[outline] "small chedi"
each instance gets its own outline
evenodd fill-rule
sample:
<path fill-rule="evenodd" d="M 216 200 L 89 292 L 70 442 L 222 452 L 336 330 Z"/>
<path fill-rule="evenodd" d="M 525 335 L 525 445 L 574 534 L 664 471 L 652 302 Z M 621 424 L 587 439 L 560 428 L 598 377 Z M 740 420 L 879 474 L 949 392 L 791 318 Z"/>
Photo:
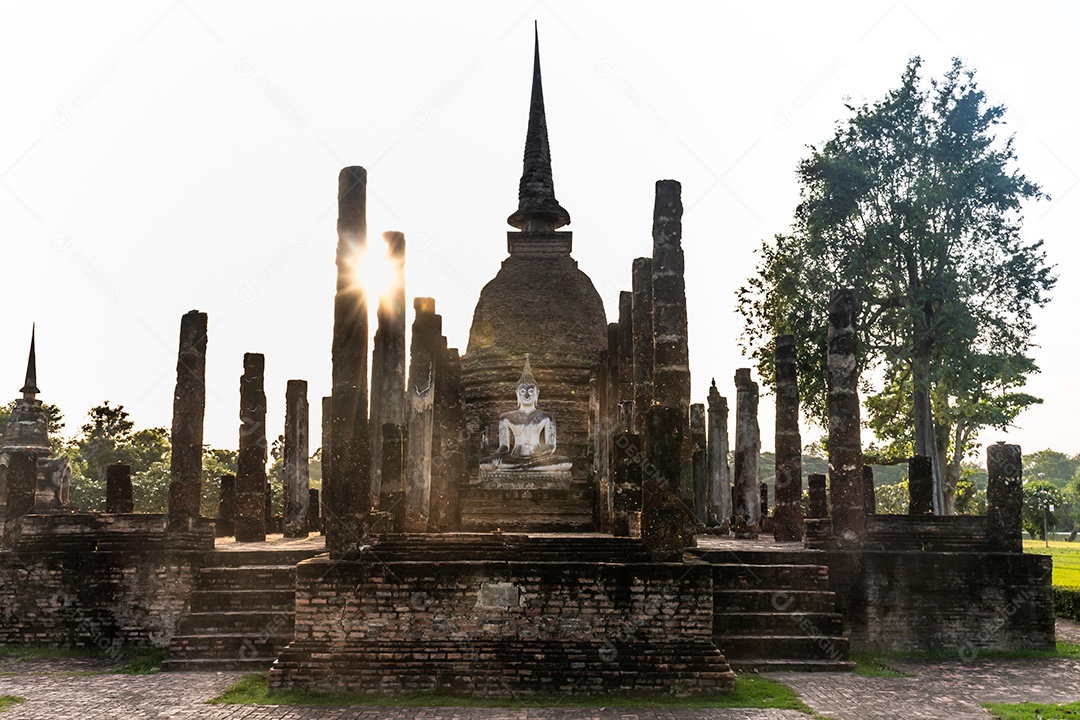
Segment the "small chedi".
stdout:
<path fill-rule="evenodd" d="M 14 520 L 29 512 L 40 514 L 63 511 L 67 507 L 72 472 L 69 459 L 54 456 L 48 434 L 48 417 L 41 400 L 37 398 L 36 364 L 35 331 L 32 332 L 25 382 L 21 389 L 22 397 L 16 400 L 0 448 L 0 502 L 5 508 L 5 515 Z"/>
<path fill-rule="evenodd" d="M 493 455 L 480 466 L 482 471 L 508 471 L 515 472 L 534 471 L 554 473 L 571 470 L 572 463 L 565 457 L 556 454 L 557 439 L 555 418 L 550 414 L 538 409 L 539 389 L 531 370 L 528 353 L 526 354 L 524 370 L 517 386 L 518 409 L 500 415 L 499 428 L 499 446 Z"/>

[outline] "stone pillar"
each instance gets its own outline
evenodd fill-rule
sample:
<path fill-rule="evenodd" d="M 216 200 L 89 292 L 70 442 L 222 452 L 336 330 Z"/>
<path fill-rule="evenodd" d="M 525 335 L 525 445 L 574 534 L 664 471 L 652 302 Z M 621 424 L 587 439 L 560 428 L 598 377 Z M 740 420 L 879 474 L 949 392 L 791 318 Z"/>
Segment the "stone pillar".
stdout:
<path fill-rule="evenodd" d="M 257 353 L 245 353 L 243 358 L 244 372 L 240 379 L 240 417 L 235 534 L 237 542 L 265 542 L 267 529 L 266 523 L 267 481 L 266 469 L 267 457 L 266 424 L 266 398 L 264 390 L 264 355 Z"/>
<path fill-rule="evenodd" d="M 682 498 L 680 474 L 682 462 L 683 437 L 686 432 L 685 413 L 682 408 L 653 405 L 646 414 L 645 456 L 646 462 L 643 468 L 641 529 L 642 539 L 652 558 L 658 561 L 671 561 L 679 559 L 684 548 L 694 545 L 694 519 L 692 509 Z"/>
<path fill-rule="evenodd" d="M 168 522 L 171 527 L 183 531 L 192 530 L 192 521 L 200 517 L 203 440 L 203 425 L 205 405 L 205 367 L 207 343 L 207 315 L 193 310 L 183 316 L 181 322 L 176 383 L 173 404 Z"/>
<path fill-rule="evenodd" d="M 707 440 L 705 422 L 705 404 L 691 404 L 690 409 L 690 426 L 692 449 L 692 471 L 693 497 L 696 523 L 703 528 L 708 522 L 708 465 Z"/>
<path fill-rule="evenodd" d="M 446 348 L 446 339 L 440 333 L 435 359 L 434 394 L 432 421 L 432 450 L 429 513 L 429 529 L 434 532 L 454 531 L 460 529 L 460 489 L 464 481 L 464 416 L 461 398 L 461 366 L 458 349 Z"/>
<path fill-rule="evenodd" d="M 307 396 L 307 381 L 290 379 L 287 383 L 284 452 L 284 536 L 290 538 L 308 537 L 307 522 L 310 484 L 309 471 L 309 412 Z"/>
<path fill-rule="evenodd" d="M 860 410 L 857 384 L 859 375 L 856 357 L 856 336 L 855 321 L 858 305 L 851 289 L 836 289 L 831 292 L 829 304 L 828 351 L 828 412 L 829 432 L 828 437 L 831 513 L 833 532 L 837 542 L 842 545 L 855 545 L 861 543 L 865 525 L 865 514 L 862 469 Z"/>
<path fill-rule="evenodd" d="M 632 293 L 625 291 L 621 291 L 619 297 L 618 338 L 619 350 L 618 366 L 619 370 L 619 403 L 631 402 L 635 400 L 634 354 L 632 312 Z"/>
<path fill-rule="evenodd" d="M 933 490 L 932 459 L 927 456 L 912 456 L 908 462 L 909 506 L 908 515 L 916 515 L 933 514 Z"/>
<path fill-rule="evenodd" d="M 392 270 L 393 284 L 379 300 L 377 315 L 377 329 L 374 337 L 371 376 L 370 420 L 372 457 L 371 482 L 373 500 L 381 499 L 381 466 L 382 428 L 385 423 L 404 424 L 405 413 L 406 325 L 406 307 L 404 282 L 405 238 L 402 232 L 384 232 L 382 237 L 386 247 L 386 259 Z"/>
<path fill-rule="evenodd" d="M 998 443 L 987 446 L 987 462 L 988 478 L 987 499 L 988 527 L 991 544 L 1001 552 L 1022 552 L 1022 504 L 1023 500 L 1022 479 L 1022 458 L 1020 445 Z"/>
<path fill-rule="evenodd" d="M 760 513 L 759 472 L 760 448 L 760 433 L 757 414 L 759 393 L 757 383 L 751 381 L 750 368 L 740 368 L 735 373 L 736 397 L 736 415 L 734 465 L 735 485 L 735 503 L 734 514 L 745 526 L 746 532 L 753 533 L 760 529 L 761 517 Z"/>
<path fill-rule="evenodd" d="M 632 330 L 633 352 L 634 414 L 634 431 L 639 433 L 643 430 L 645 413 L 653 402 L 653 367 L 654 363 L 653 324 L 653 289 L 652 285 L 653 263 L 652 258 L 635 258 L 632 265 Z"/>
<path fill-rule="evenodd" d="M 333 472 L 332 467 L 332 454 L 331 450 L 332 440 L 332 397 L 323 397 L 321 403 L 321 448 L 320 452 L 322 487 L 320 495 L 320 506 L 319 513 L 320 519 L 319 532 L 325 534 L 328 517 L 331 511 L 328 505 L 327 497 L 332 495 Z"/>
<path fill-rule="evenodd" d="M 614 438 L 612 463 L 613 477 L 613 504 L 614 508 L 613 535 L 626 537 L 631 535 L 631 525 L 637 525 L 640 531 L 640 515 L 642 507 L 642 468 L 644 461 L 639 435 L 629 432 L 621 432 Z"/>
<path fill-rule="evenodd" d="M 332 355 L 331 434 L 328 453 L 324 445 L 323 457 L 330 456 L 330 474 L 325 490 L 327 545 L 331 557 L 338 558 L 349 555 L 364 543 L 370 531 L 369 518 L 371 503 L 367 368 L 368 358 L 368 328 L 366 292 L 357 280 L 366 245 L 366 171 L 361 167 L 345 167 L 339 175 L 337 269 Z"/>
<path fill-rule="evenodd" d="M 216 526 L 216 536 L 221 537 L 229 537 L 235 535 L 235 521 L 237 497 L 236 492 L 236 475 L 227 474 L 220 477 L 219 481 L 220 485 L 219 495 L 218 516 Z"/>
<path fill-rule="evenodd" d="M 383 480 L 381 487 L 380 506 L 382 511 L 388 513 L 390 526 L 395 533 L 405 531 L 406 485 L 406 461 L 408 446 L 408 427 L 403 424 L 385 423 L 382 432 L 381 461 L 381 476 Z"/>
<path fill-rule="evenodd" d="M 864 506 L 866 515 L 876 515 L 876 493 L 873 466 L 865 465 L 863 467 L 864 493 Z"/>
<path fill-rule="evenodd" d="M 654 360 L 653 371 L 653 399 L 656 404 L 679 408 L 683 413 L 679 423 L 685 427 L 691 391 L 687 334 L 687 318 L 684 273 L 684 258 L 681 243 L 681 220 L 683 209 L 681 199 L 681 185 L 675 180 L 661 180 L 656 183 L 656 190 L 653 221 L 653 247 L 652 268 Z"/>
<path fill-rule="evenodd" d="M 822 474 L 810 474 L 808 477 L 808 489 L 809 493 L 808 506 L 808 517 L 812 519 L 824 519 L 829 517 L 826 483 L 826 475 Z"/>
<path fill-rule="evenodd" d="M 131 478 L 131 466 L 119 461 L 106 466 L 106 513 L 130 513 L 134 512 L 133 490 Z"/>
<path fill-rule="evenodd" d="M 766 482 L 760 482 L 759 487 L 760 511 L 760 515 L 762 519 L 762 525 L 763 525 L 768 516 L 769 501 L 768 486 Z"/>
<path fill-rule="evenodd" d="M 799 420 L 800 409 L 796 365 L 796 349 L 794 335 L 786 334 L 777 337 L 775 352 L 776 394 L 775 449 L 775 489 L 773 521 L 773 534 L 776 541 L 794 541 L 802 538 L 803 522 L 801 506 L 802 486 L 802 474 L 801 457 L 802 447 Z"/>
<path fill-rule="evenodd" d="M 311 487 L 309 490 L 309 497 L 308 512 L 306 520 L 306 526 L 307 532 L 319 532 L 320 526 L 320 491 Z"/>
<path fill-rule="evenodd" d="M 406 413 L 409 442 L 406 466 L 406 530 L 410 532 L 429 532 L 432 473 L 434 406 L 436 372 L 435 368 L 441 334 L 441 319 L 435 312 L 435 301 L 431 298 L 415 298 L 414 303 L 415 316 L 412 331 Z"/>
<path fill-rule="evenodd" d="M 709 502 L 710 524 L 726 531 L 729 526 L 732 514 L 732 499 L 730 475 L 728 460 L 729 443 L 728 430 L 728 409 L 727 400 L 720 395 L 713 379 L 708 396 L 708 442 Z"/>
<path fill-rule="evenodd" d="M 264 528 L 267 533 L 273 533 L 278 532 L 273 512 L 273 486 L 270 480 L 265 483 L 264 504 Z"/>

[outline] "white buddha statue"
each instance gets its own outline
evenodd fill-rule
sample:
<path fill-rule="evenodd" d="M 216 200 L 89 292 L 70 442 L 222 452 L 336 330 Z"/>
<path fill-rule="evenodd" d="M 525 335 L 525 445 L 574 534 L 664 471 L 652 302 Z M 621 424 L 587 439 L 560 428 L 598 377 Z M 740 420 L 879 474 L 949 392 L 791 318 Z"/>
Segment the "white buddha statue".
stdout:
<path fill-rule="evenodd" d="M 501 414 L 499 424 L 499 447 L 491 457 L 479 467 L 485 470 L 511 471 L 518 470 L 541 471 L 558 471 L 569 470 L 572 464 L 567 457 L 555 455 L 557 441 L 555 417 L 535 407 L 539 396 L 539 389 L 532 373 L 528 354 L 526 354 L 524 370 L 517 384 L 517 410 Z"/>

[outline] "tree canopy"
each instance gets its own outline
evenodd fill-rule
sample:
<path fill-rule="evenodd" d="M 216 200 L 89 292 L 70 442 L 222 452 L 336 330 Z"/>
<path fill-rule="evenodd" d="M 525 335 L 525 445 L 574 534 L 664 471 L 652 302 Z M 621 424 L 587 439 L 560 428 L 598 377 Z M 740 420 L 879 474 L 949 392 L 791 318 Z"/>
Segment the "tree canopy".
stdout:
<path fill-rule="evenodd" d="M 1046 197 L 1038 186 L 1015 169 L 1013 138 L 996 135 L 1006 109 L 988 102 L 970 70 L 957 59 L 941 79 L 922 80 L 920 58 L 910 60 L 897 87 L 879 101 L 854 107 L 823 146 L 813 148 L 796 170 L 802 189 L 791 232 L 763 241 L 756 272 L 738 292 L 738 306 L 745 322 L 742 343 L 751 353 L 766 384 L 774 383 L 774 341 L 777 334 L 794 333 L 797 342 L 801 400 L 808 414 L 824 426 L 826 403 L 827 301 L 831 288 L 852 287 L 859 302 L 860 364 L 868 425 L 885 444 L 871 449 L 870 462 L 894 462 L 913 454 L 931 456 L 935 470 L 935 510 L 951 513 L 962 460 L 973 451 L 980 427 L 1007 427 L 1023 409 L 1042 400 L 1022 391 L 1027 376 L 1038 370 L 1031 356 L 1032 310 L 1047 303 L 1056 279 L 1039 242 L 1026 242 L 1021 236 L 1023 204 Z"/>

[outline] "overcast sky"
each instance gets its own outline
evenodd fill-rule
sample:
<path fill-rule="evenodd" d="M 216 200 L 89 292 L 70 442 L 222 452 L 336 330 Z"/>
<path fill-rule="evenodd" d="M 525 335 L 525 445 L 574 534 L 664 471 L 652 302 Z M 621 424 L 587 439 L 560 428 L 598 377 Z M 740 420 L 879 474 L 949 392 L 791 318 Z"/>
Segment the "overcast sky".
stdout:
<path fill-rule="evenodd" d="M 206 443 L 235 448 L 238 434 L 238 381 L 244 352 L 265 352 L 270 428 L 283 427 L 286 379 L 307 379 L 316 429 L 320 396 L 329 393 L 337 173 L 346 164 L 369 168 L 369 239 L 393 228 L 407 234 L 407 296 L 435 296 L 449 342 L 464 352 L 475 301 L 506 255 L 506 216 L 515 209 L 530 90 L 533 19 L 538 21 L 556 194 L 573 219 L 574 256 L 598 288 L 614 321 L 619 289 L 629 289 L 631 260 L 651 253 L 651 212 L 656 179 L 682 181 L 693 399 L 703 403 L 711 377 L 732 398 L 734 369 L 751 364 L 739 352 L 734 290 L 753 272 L 759 241 L 789 228 L 798 193 L 794 167 L 845 115 L 844 102 L 878 99 L 895 86 L 909 57 L 922 55 L 926 74 L 941 75 L 954 55 L 974 67 L 991 100 L 1008 105 L 1006 132 L 1015 134 L 1020 168 L 1054 198 L 1027 208 L 1024 236 L 1043 240 L 1061 279 L 1050 307 L 1036 314 L 1039 374 L 1028 385 L 1045 403 L 1020 415 L 1015 429 L 982 436 L 1020 443 L 1027 452 L 1047 447 L 1078 454 L 1077 289 L 1080 162 L 1076 120 L 1078 6 L 1067 2 L 636 3 L 224 3 L 169 1 L 104 3 L 2 3 L 0 9 L 0 244 L 4 280 L 0 397 L 15 398 L 22 383 L 31 323 L 37 321 L 40 398 L 60 406 L 73 433 L 95 403 L 123 404 L 139 427 L 170 425 L 180 315 L 193 308 L 210 314 Z M 773 407 L 769 397 L 760 406 L 763 446 L 772 449 Z"/>

